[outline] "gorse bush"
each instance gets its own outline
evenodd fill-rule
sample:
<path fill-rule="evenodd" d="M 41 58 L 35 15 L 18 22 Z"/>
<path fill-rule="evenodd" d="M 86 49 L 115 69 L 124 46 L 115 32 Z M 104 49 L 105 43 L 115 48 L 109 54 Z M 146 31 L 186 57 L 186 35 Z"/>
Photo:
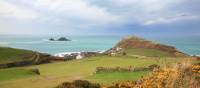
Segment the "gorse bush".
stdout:
<path fill-rule="evenodd" d="M 199 73 L 200 75 L 200 65 L 193 65 L 192 67 L 192 71 L 196 73 Z"/>
<path fill-rule="evenodd" d="M 199 88 L 200 86 L 200 72 L 199 74 L 200 69 L 200 65 L 191 65 L 187 62 L 183 62 L 185 63 L 178 64 L 172 67 L 169 67 L 161 69 L 154 70 L 150 76 L 143 78 L 137 81 L 127 81 L 119 83 L 116 84 L 112 86 L 106 87 L 104 88 Z"/>

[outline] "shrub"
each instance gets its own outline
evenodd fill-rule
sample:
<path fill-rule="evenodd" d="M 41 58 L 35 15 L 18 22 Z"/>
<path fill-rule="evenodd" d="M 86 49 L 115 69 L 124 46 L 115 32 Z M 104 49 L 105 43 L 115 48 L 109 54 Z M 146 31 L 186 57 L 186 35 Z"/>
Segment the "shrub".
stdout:
<path fill-rule="evenodd" d="M 55 88 L 78 88 L 76 86 L 69 82 L 65 82 L 60 85 Z"/>
<path fill-rule="evenodd" d="M 153 64 L 149 66 L 148 65 L 149 69 L 153 70 L 154 69 L 159 69 L 160 67 L 160 66 L 156 64 Z"/>
<path fill-rule="evenodd" d="M 101 88 L 100 84 L 92 83 L 89 82 L 85 80 L 76 80 L 70 83 L 71 82 L 65 82 L 55 88 Z"/>
<path fill-rule="evenodd" d="M 106 87 L 104 88 L 199 88 L 200 86 L 200 75 L 199 71 L 200 65 L 191 65 L 187 63 L 180 63 L 182 64 L 178 64 L 175 66 L 167 68 L 154 70 L 150 76 L 143 78 L 137 81 L 127 81 L 118 83 L 112 86 Z"/>
<path fill-rule="evenodd" d="M 38 75 L 40 75 L 40 72 L 38 68 L 33 68 L 35 69 L 31 69 L 32 72 Z"/>
<path fill-rule="evenodd" d="M 125 56 L 128 54 L 125 52 L 123 52 L 122 55 Z"/>
<path fill-rule="evenodd" d="M 117 67 L 114 68 L 110 67 L 97 67 L 96 69 L 96 73 L 107 72 L 130 72 L 143 71 L 153 70 L 154 68 L 158 68 L 161 66 L 157 65 L 153 64 L 155 65 L 151 65 L 147 68 L 148 67 L 135 67 L 131 66 L 127 68 Z"/>

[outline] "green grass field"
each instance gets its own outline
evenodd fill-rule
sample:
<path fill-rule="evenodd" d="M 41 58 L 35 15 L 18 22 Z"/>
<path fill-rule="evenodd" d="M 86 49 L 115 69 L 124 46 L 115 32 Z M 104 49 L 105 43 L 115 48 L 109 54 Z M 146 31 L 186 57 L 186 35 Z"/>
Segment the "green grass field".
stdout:
<path fill-rule="evenodd" d="M 104 73 L 98 73 L 94 75 L 87 77 L 86 79 L 90 81 L 102 84 L 108 84 L 108 85 L 112 83 L 115 83 L 126 80 L 136 80 L 142 77 L 143 76 L 145 76 L 149 74 L 151 72 L 149 71 L 140 71 L 138 72 L 118 72 Z"/>
<path fill-rule="evenodd" d="M 162 65 L 166 64 L 173 63 L 180 61 L 182 59 L 168 58 L 154 59 L 142 58 L 138 58 L 131 56 L 116 56 L 112 57 L 108 56 L 95 56 L 97 57 L 84 58 L 86 59 L 63 62 L 61 62 L 46 64 L 36 65 L 34 66 L 22 67 L 7 69 L 0 69 L 0 79 L 3 78 L 0 82 L 0 88 L 51 88 L 65 81 L 70 81 L 78 79 L 85 79 L 90 80 L 93 82 L 98 82 L 102 83 L 107 84 L 118 81 L 133 79 L 135 80 L 136 79 L 144 75 L 148 74 L 148 72 L 118 73 L 110 73 L 94 74 L 96 67 L 102 66 L 105 67 L 117 67 L 115 66 L 126 67 L 132 66 L 139 67 L 146 67 L 152 64 L 157 64 Z M 33 68 L 39 68 L 41 75 L 39 76 L 25 71 L 29 71 L 27 70 Z M 9 76 L 12 74 L 9 72 L 13 72 L 16 75 Z M 24 70 L 19 70 L 21 69 L 26 69 Z"/>
<path fill-rule="evenodd" d="M 6 63 L 18 61 L 30 60 L 30 56 L 31 58 L 33 56 L 33 52 L 31 51 L 19 49 L 10 48 L 6 47 L 0 47 L 0 65 L 2 63 Z"/>

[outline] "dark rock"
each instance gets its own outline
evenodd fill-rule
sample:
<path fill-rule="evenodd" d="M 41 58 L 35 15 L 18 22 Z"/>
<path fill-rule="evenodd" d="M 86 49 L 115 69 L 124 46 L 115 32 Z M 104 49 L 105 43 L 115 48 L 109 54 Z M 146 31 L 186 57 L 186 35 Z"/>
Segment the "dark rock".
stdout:
<path fill-rule="evenodd" d="M 49 41 L 55 41 L 55 39 L 54 38 L 50 38 Z"/>
<path fill-rule="evenodd" d="M 64 37 L 61 37 L 57 39 L 51 38 L 50 37 L 49 41 L 72 41 Z"/>
<path fill-rule="evenodd" d="M 64 37 L 60 37 L 57 41 L 72 41 Z"/>

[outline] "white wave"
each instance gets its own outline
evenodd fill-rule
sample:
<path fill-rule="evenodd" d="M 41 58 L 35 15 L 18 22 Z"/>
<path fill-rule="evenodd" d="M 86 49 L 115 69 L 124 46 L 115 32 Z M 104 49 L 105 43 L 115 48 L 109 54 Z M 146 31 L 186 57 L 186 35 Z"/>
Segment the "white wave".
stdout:
<path fill-rule="evenodd" d="M 82 52 L 60 52 L 62 53 L 58 53 L 53 56 L 62 57 L 64 57 L 66 55 L 70 55 L 74 53 L 76 53 L 80 54 Z"/>
<path fill-rule="evenodd" d="M 75 54 L 79 54 L 83 52 L 92 52 L 103 53 L 107 50 L 102 50 L 100 51 L 86 51 L 74 52 L 63 52 L 55 54 L 52 56 L 63 57 L 66 55 L 69 55 L 77 53 Z"/>

